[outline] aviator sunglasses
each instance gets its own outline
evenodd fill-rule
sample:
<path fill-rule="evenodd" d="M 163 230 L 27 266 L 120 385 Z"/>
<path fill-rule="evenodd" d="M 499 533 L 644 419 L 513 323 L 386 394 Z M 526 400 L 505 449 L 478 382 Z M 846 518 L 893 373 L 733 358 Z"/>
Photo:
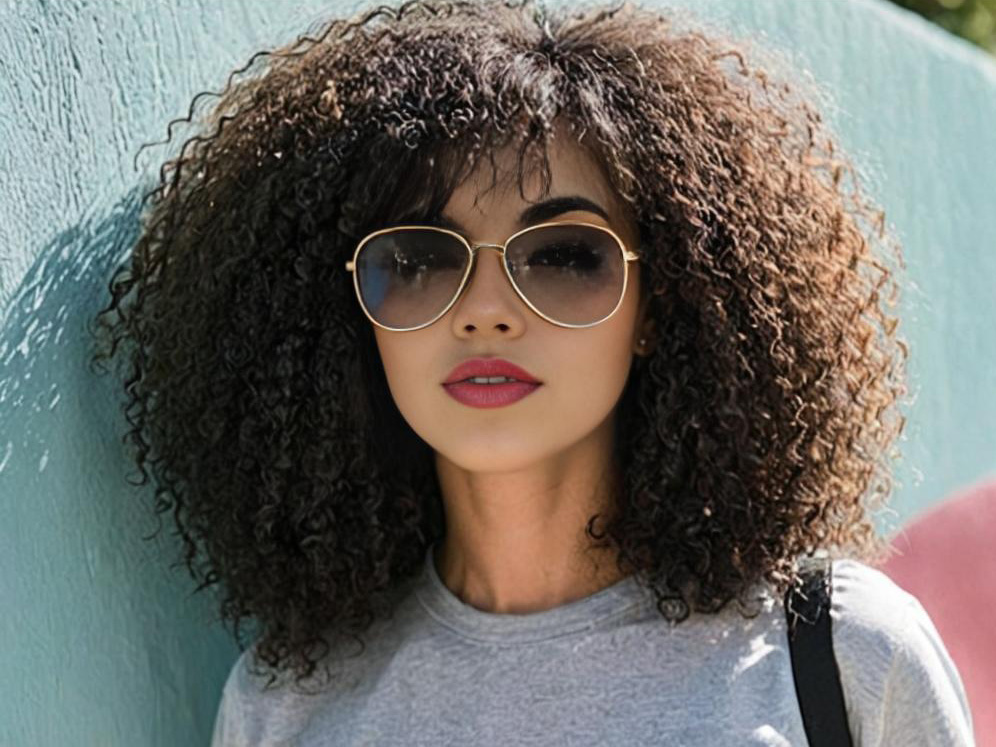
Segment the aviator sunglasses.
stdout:
<path fill-rule="evenodd" d="M 373 323 L 389 331 L 413 331 L 428 326 L 444 315 L 460 297 L 474 268 L 479 248 L 491 248 L 500 252 L 504 271 L 517 295 L 540 317 L 558 326 L 572 328 L 591 327 L 607 320 L 620 306 L 628 283 L 629 263 L 640 257 L 626 248 L 620 237 L 609 228 L 585 222 L 540 223 L 515 233 L 502 244 L 473 244 L 454 230 L 431 226 L 404 225 L 374 231 L 361 240 L 345 269 L 353 274 L 354 285 L 362 310 Z"/>

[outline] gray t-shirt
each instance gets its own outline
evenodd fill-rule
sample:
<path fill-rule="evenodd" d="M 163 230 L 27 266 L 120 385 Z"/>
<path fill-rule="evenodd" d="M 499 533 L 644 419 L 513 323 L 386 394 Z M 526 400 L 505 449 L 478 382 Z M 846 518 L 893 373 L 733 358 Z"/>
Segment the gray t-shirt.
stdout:
<path fill-rule="evenodd" d="M 365 636 L 367 646 L 362 656 L 335 658 L 343 673 L 332 688 L 313 696 L 287 681 L 276 690 L 262 690 L 263 679 L 246 670 L 249 649 L 238 658 L 225 685 L 211 747 L 242 745 L 294 745 L 302 747 L 341 745 L 621 745 L 807 745 L 794 685 L 782 600 L 758 585 L 762 613 L 751 620 L 742 616 L 733 601 L 717 615 L 695 614 L 671 627 L 655 608 L 653 595 L 631 576 L 582 599 L 533 614 L 486 613 L 464 603 L 440 581 L 429 548 L 420 576 L 402 593 L 392 620 L 378 620 Z M 918 600 L 874 568 L 850 559 L 833 561 L 833 638 L 854 746 L 973 745 L 971 717 L 961 679 L 934 626 Z"/>

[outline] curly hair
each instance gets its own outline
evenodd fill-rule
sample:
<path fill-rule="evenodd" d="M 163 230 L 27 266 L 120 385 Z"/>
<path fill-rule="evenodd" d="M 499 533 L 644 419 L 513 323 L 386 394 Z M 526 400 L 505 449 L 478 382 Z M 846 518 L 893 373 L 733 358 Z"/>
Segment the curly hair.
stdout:
<path fill-rule="evenodd" d="M 554 12 L 532 2 L 418 0 L 331 20 L 287 45 L 256 54 L 230 77 L 195 134 L 159 169 L 159 183 L 144 195 L 140 233 L 109 281 L 110 301 L 97 315 L 95 361 L 125 355 L 128 434 L 144 484 L 155 481 L 155 515 L 171 512 L 183 544 L 181 558 L 200 589 L 219 588 L 220 616 L 240 643 L 242 622 L 259 624 L 253 665 L 301 679 L 312 675 L 337 635 L 359 640 L 376 619 L 390 615 L 397 590 L 418 573 L 429 546 L 444 534 L 444 512 L 430 447 L 405 422 L 390 395 L 372 332 L 344 266 L 362 235 L 391 221 L 434 217 L 477 162 L 504 145 L 517 144 L 520 181 L 533 167 L 548 170 L 547 148 L 557 123 L 592 140 L 614 188 L 632 209 L 640 228 L 641 280 L 659 341 L 650 355 L 636 359 L 617 408 L 616 462 L 621 478 L 614 511 L 600 534 L 587 524 L 588 537 L 617 550 L 619 567 L 653 589 L 662 618 L 679 625 L 693 611 L 715 614 L 734 598 L 747 615 L 747 590 L 763 579 L 781 594 L 797 579 L 797 557 L 820 550 L 873 561 L 888 551 L 869 514 L 893 489 L 887 457 L 906 420 L 898 413 L 907 349 L 885 307 L 896 303 L 896 277 L 879 246 L 904 265 L 900 249 L 810 99 L 750 60 L 745 41 L 680 25 L 680 17 L 630 5 Z M 185 118 L 169 123 L 193 123 L 200 93 Z"/>

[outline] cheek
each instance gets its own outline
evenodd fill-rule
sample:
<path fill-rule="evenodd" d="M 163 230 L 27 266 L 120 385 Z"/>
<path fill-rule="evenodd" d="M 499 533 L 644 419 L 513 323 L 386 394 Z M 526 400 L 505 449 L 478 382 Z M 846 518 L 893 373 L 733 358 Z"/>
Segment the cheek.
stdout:
<path fill-rule="evenodd" d="M 632 363 L 631 326 L 620 318 L 614 318 L 591 329 L 566 332 L 564 336 L 552 335 L 543 347 L 551 385 L 542 402 L 542 412 L 537 412 L 537 421 L 552 430 L 583 431 L 594 427 L 606 417 L 616 405 L 627 380 Z"/>
<path fill-rule="evenodd" d="M 417 333 L 393 333 L 378 329 L 375 333 L 381 360 L 392 397 L 403 414 L 412 407 L 420 392 L 426 389 L 431 347 L 425 344 L 420 344 Z"/>
<path fill-rule="evenodd" d="M 566 365 L 562 367 L 565 373 L 569 372 L 575 374 L 566 378 L 572 382 L 571 389 L 592 399 L 592 404 L 596 400 L 603 404 L 613 404 L 606 401 L 618 396 L 626 381 L 632 361 L 632 353 L 629 336 L 631 332 L 627 329 L 609 330 L 601 330 L 589 340 L 579 341 L 564 358 Z"/>
<path fill-rule="evenodd" d="M 401 415 L 414 431 L 427 441 L 434 422 L 439 420 L 439 404 L 442 376 L 439 370 L 440 355 L 436 351 L 440 348 L 432 343 L 432 335 L 415 332 L 389 332 L 379 329 L 376 333 L 377 344 L 391 396 Z"/>
<path fill-rule="evenodd" d="M 586 373 L 578 379 L 582 386 L 590 389 L 593 397 L 597 391 L 601 397 L 612 400 L 609 405 L 613 405 L 624 387 L 633 363 L 633 340 L 636 312 L 636 296 L 628 288 L 627 296 L 615 316 L 606 322 L 588 330 L 589 334 L 573 347 L 576 369 Z"/>

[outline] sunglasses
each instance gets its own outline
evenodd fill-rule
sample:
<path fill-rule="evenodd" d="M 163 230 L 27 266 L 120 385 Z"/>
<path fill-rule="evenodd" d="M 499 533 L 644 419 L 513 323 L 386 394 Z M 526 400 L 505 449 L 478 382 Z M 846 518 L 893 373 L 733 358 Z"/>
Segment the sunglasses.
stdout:
<path fill-rule="evenodd" d="M 359 241 L 352 260 L 346 263 L 346 269 L 353 274 L 355 290 L 363 311 L 374 324 L 390 331 L 413 331 L 428 326 L 444 315 L 460 297 L 474 268 L 479 248 L 491 248 L 500 252 L 504 271 L 517 295 L 540 317 L 558 326 L 572 328 L 592 327 L 610 318 L 620 306 L 626 290 L 630 263 L 640 257 L 626 248 L 620 237 L 608 228 L 584 222 L 540 223 L 515 233 L 502 244 L 473 244 L 455 231 L 437 227 L 408 225 L 376 230 Z"/>

